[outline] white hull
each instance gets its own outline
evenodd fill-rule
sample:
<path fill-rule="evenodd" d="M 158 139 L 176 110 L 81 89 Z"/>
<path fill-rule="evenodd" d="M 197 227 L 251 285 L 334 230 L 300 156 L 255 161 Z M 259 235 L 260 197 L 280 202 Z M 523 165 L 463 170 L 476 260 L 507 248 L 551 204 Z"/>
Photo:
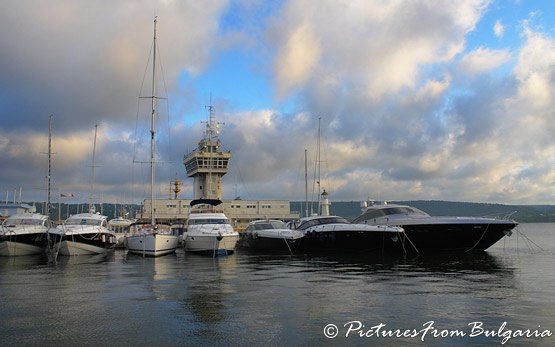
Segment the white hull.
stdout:
<path fill-rule="evenodd" d="M 0 243 L 0 256 L 25 256 L 30 255 L 41 254 L 45 253 L 45 248 L 18 242 L 6 241 Z"/>
<path fill-rule="evenodd" d="M 240 236 L 236 233 L 231 234 L 219 236 L 220 235 L 186 235 L 184 240 L 185 244 L 185 250 L 192 252 L 205 252 L 210 253 L 210 252 L 219 254 L 224 253 L 224 254 L 233 252 L 235 249 L 237 241 Z M 218 238 L 222 238 L 219 241 Z"/>
<path fill-rule="evenodd" d="M 117 241 L 115 247 L 118 248 L 125 248 L 126 239 L 132 235 L 132 233 L 128 232 L 130 233 L 114 233 L 115 236 Z"/>
<path fill-rule="evenodd" d="M 137 255 L 154 257 L 161 256 L 175 252 L 179 244 L 179 236 L 166 234 L 140 234 L 129 236 L 125 240 L 128 253 L 137 254 Z"/>
<path fill-rule="evenodd" d="M 92 255 L 102 254 L 106 254 L 114 249 L 108 248 L 100 247 L 89 244 L 79 242 L 71 241 L 64 241 L 55 243 L 53 250 L 58 252 L 60 255 L 69 256 Z"/>

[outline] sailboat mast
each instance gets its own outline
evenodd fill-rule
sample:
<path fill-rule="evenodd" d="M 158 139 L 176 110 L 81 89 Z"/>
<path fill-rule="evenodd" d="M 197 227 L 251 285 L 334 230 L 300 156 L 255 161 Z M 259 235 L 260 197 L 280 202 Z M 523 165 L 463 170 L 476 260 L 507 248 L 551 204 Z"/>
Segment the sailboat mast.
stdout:
<path fill-rule="evenodd" d="M 45 215 L 49 217 L 49 213 L 51 200 L 51 153 L 52 155 L 51 148 L 51 139 L 52 125 L 52 121 L 53 115 L 50 115 L 49 120 L 49 127 L 48 148 L 48 163 L 47 184 L 47 198 L 46 211 Z"/>
<path fill-rule="evenodd" d="M 307 158 L 307 150 L 306 148 L 304 152 L 305 156 L 305 217 L 308 217 L 309 215 L 308 210 L 309 212 L 308 205 L 308 177 Z"/>
<path fill-rule="evenodd" d="M 151 176 L 151 186 L 150 190 L 151 200 L 150 204 L 151 224 L 153 226 L 155 225 L 154 206 L 154 183 L 155 167 L 154 163 L 155 155 L 155 135 L 156 131 L 155 124 L 156 96 L 155 97 L 156 87 L 156 34 L 157 16 L 155 16 L 154 21 L 154 32 L 153 55 L 152 85 L 151 110 L 151 158 L 150 162 Z"/>
<path fill-rule="evenodd" d="M 317 166 L 317 175 L 318 197 L 318 215 L 322 214 L 321 213 L 320 199 L 321 191 L 321 161 L 320 148 L 321 126 L 321 117 L 319 117 L 318 120 L 318 127 L 317 148 L 317 152 L 316 156 Z"/>
<path fill-rule="evenodd" d="M 95 124 L 95 129 L 93 145 L 92 165 L 91 180 L 90 185 L 89 206 L 89 211 L 92 211 L 93 199 L 94 184 L 95 166 L 96 145 L 98 124 Z"/>

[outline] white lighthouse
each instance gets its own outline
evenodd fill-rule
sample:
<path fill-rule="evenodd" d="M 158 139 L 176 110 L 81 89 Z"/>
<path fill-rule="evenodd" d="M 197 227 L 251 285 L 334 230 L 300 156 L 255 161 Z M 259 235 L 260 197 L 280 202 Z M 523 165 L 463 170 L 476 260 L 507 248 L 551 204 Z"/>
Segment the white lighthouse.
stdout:
<path fill-rule="evenodd" d="M 321 193 L 322 200 L 321 203 L 321 215 L 324 216 L 329 216 L 330 214 L 330 208 L 331 204 L 329 201 L 328 197 L 328 193 L 327 193 L 324 188 L 322 195 Z"/>

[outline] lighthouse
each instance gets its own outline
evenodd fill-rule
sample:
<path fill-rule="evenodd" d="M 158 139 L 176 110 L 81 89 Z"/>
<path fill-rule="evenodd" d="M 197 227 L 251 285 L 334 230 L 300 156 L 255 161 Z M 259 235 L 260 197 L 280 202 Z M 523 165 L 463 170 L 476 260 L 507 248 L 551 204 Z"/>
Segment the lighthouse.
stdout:
<path fill-rule="evenodd" d="M 203 137 L 199 143 L 197 148 L 190 153 L 184 156 L 184 163 L 188 177 L 193 177 L 194 181 L 193 186 L 195 199 L 205 198 L 208 199 L 222 199 L 222 177 L 227 173 L 229 160 L 231 157 L 231 151 L 223 151 L 219 137 L 221 123 L 217 122 L 215 118 L 213 106 L 208 106 L 209 116 Z"/>
<path fill-rule="evenodd" d="M 329 216 L 330 214 L 330 208 L 331 204 L 329 201 L 328 197 L 328 193 L 327 193 L 324 188 L 322 195 L 321 193 L 322 200 L 321 203 L 321 216 Z"/>

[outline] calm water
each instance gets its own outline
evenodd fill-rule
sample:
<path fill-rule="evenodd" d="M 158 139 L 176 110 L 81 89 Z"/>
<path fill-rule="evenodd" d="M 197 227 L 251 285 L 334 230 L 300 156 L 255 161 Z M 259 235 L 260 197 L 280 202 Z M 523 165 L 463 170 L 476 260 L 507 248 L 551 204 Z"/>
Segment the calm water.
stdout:
<path fill-rule="evenodd" d="M 124 251 L 117 251 L 108 258 L 82 257 L 61 257 L 56 264 L 49 264 L 44 257 L 0 258 L 0 345 L 5 346 L 56 345 L 92 346 L 115 345 L 226 345 L 357 345 L 403 346 L 423 345 L 446 346 L 472 345 L 499 346 L 510 329 L 514 334 L 527 329 L 541 333 L 547 330 L 555 333 L 555 224 L 523 224 L 515 233 L 482 254 L 450 256 L 384 257 L 367 254 L 326 256 L 261 255 L 240 251 L 233 255 L 216 259 L 184 253 L 154 259 L 126 256 Z M 555 336 L 541 338 L 510 337 L 504 345 L 513 346 L 555 345 Z M 359 336 L 373 333 L 381 323 L 380 333 L 409 330 L 409 337 Z M 325 333 L 339 333 L 334 339 L 326 338 Z M 497 336 L 486 336 L 485 331 L 495 331 Z M 523 234 L 544 250 L 530 244 Z M 440 334 L 456 335 L 447 338 Z"/>

